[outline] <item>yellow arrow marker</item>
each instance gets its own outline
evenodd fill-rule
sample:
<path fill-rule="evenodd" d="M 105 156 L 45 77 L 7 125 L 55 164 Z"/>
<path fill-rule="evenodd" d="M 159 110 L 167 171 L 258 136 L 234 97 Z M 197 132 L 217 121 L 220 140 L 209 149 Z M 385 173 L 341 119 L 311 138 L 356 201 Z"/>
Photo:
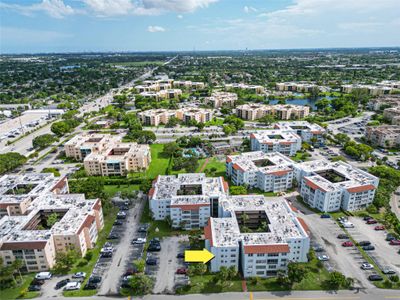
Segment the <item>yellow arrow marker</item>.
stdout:
<path fill-rule="evenodd" d="M 206 249 L 202 249 L 204 250 L 185 250 L 185 262 L 201 262 L 205 264 L 206 263 L 215 257 L 214 256 L 214 255 Z"/>

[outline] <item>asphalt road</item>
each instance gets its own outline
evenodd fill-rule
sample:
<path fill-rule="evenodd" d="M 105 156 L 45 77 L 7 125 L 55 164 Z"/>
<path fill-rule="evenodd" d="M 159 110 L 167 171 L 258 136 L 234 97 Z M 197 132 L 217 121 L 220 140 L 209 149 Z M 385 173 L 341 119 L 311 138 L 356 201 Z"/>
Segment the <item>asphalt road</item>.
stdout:
<path fill-rule="evenodd" d="M 298 291 L 276 292 L 261 292 L 231 293 L 209 294 L 197 294 L 177 296 L 178 295 L 148 295 L 142 298 L 136 297 L 129 297 L 125 298 L 117 297 L 108 297 L 106 298 L 101 296 L 83 297 L 59 297 L 56 299 L 81 300 L 122 299 L 162 300 L 227 300 L 271 300 L 275 299 L 296 300 L 329 300 L 333 299 L 338 300 L 370 300 L 393 299 L 400 299 L 400 291 L 392 290 L 372 289 L 374 290 L 346 291 Z M 41 297 L 36 299 L 47 299 Z"/>

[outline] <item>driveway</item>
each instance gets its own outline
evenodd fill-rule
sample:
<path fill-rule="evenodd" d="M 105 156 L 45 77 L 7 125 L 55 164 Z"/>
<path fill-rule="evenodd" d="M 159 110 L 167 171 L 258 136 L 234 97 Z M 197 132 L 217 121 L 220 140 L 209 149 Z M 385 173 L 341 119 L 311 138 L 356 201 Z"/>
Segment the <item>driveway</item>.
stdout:
<path fill-rule="evenodd" d="M 56 290 L 55 287 L 58 282 L 62 280 L 67 278 L 71 279 L 71 275 L 66 275 L 62 276 L 53 276 L 50 280 L 46 280 L 44 284 L 42 285 L 41 294 L 40 298 L 57 298 L 61 296 L 62 296 L 62 294 L 63 288 Z"/>
<path fill-rule="evenodd" d="M 124 226 L 125 230 L 121 233 L 121 237 L 118 244 L 116 245 L 116 249 L 113 255 L 111 263 L 109 267 L 105 272 L 103 276 L 102 282 L 98 294 L 101 295 L 117 295 L 121 278 L 123 274 L 126 270 L 126 266 L 130 263 L 132 248 L 131 241 L 136 234 L 141 214 L 142 213 L 145 201 L 141 199 L 141 201 L 136 202 L 134 207 L 127 211 L 127 216 L 125 221 L 126 225 Z"/>
<path fill-rule="evenodd" d="M 187 242 L 188 244 L 188 236 L 176 236 L 172 237 L 168 237 L 164 238 L 161 242 L 161 250 L 158 254 L 159 265 L 157 270 L 155 273 L 155 285 L 152 293 L 163 293 L 167 294 L 173 292 L 176 281 L 182 276 L 175 274 L 177 269 L 183 267 L 183 260 L 176 257 L 179 252 L 183 252 L 185 247 L 184 243 Z"/>

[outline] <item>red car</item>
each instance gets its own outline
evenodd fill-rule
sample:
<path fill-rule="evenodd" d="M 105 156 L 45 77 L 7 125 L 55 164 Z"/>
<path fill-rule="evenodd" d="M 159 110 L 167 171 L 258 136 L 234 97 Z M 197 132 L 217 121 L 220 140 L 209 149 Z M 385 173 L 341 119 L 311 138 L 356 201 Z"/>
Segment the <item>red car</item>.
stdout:
<path fill-rule="evenodd" d="M 392 245 L 400 245 L 400 240 L 391 240 L 389 244 Z"/>
<path fill-rule="evenodd" d="M 178 270 L 177 268 L 176 274 L 178 274 L 187 275 L 188 270 L 185 268 L 179 268 Z"/>
<path fill-rule="evenodd" d="M 371 219 L 367 221 L 366 224 L 377 224 L 377 221 L 373 219 Z"/>
<path fill-rule="evenodd" d="M 386 228 L 382 225 L 377 225 L 379 226 L 375 226 L 374 230 L 378 231 L 383 230 Z"/>
<path fill-rule="evenodd" d="M 354 244 L 350 241 L 345 241 L 347 242 L 343 242 L 342 245 L 344 247 L 352 247 L 353 245 Z"/>

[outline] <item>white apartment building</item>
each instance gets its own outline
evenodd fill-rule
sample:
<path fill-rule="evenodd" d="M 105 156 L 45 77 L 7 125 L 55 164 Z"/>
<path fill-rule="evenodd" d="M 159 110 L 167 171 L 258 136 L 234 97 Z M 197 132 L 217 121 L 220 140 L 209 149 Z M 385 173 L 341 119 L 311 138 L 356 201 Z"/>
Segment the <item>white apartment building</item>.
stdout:
<path fill-rule="evenodd" d="M 303 82 L 284 82 L 280 83 L 276 83 L 276 90 L 280 91 L 299 92 L 307 93 L 311 92 L 314 88 L 319 88 L 317 89 L 322 90 L 323 88 L 313 83 Z"/>
<path fill-rule="evenodd" d="M 0 252 L 4 265 L 10 265 L 14 260 L 19 259 L 23 261 L 24 265 L 23 269 L 28 272 L 46 271 L 54 267 L 57 253 L 65 252 L 73 248 L 82 256 L 86 255 L 87 250 L 93 248 L 97 240 L 98 234 L 104 225 L 101 201 L 97 199 L 89 200 L 82 194 L 68 194 L 68 184 L 66 178 L 59 179 L 50 174 L 30 174 L 26 175 L 4 176 L 0 179 L 0 196 L 2 210 L 8 212 L 0 220 Z M 47 218 L 53 214 L 57 214 L 58 220 L 53 224 L 47 223 Z M 16 210 L 16 206 L 25 208 Z"/>
<path fill-rule="evenodd" d="M 212 120 L 213 115 L 213 111 L 209 109 L 197 108 L 185 107 L 180 109 L 175 110 L 159 109 L 154 109 L 143 111 L 138 113 L 138 117 L 143 124 L 149 126 L 157 126 L 163 124 L 167 124 L 171 117 L 175 117 L 186 123 L 192 120 L 200 123 L 204 123 Z"/>
<path fill-rule="evenodd" d="M 294 165 L 296 173 L 296 178 L 299 185 L 299 191 L 304 201 L 312 207 L 325 212 L 332 212 L 341 209 L 348 211 L 354 211 L 364 209 L 373 202 L 375 191 L 378 186 L 379 182 L 378 178 L 362 170 L 343 162 L 332 162 L 324 160 L 315 160 Z"/>
<path fill-rule="evenodd" d="M 234 185 L 246 185 L 253 188 L 258 188 L 265 192 L 280 192 L 285 191 L 291 188 L 294 175 L 294 161 L 283 155 L 277 152 L 271 153 L 265 153 L 261 151 L 255 151 L 240 154 L 227 156 L 226 161 L 226 173 Z"/>
<path fill-rule="evenodd" d="M 375 96 L 387 95 L 400 90 L 400 86 L 399 88 L 400 82 L 398 81 L 382 81 L 382 82 L 375 84 L 352 84 L 342 85 L 341 87 L 341 91 L 345 93 L 350 93 L 355 90 L 366 90 L 370 95 Z"/>
<path fill-rule="evenodd" d="M 158 92 L 158 91 L 171 89 L 173 86 L 173 80 L 146 80 L 140 85 L 135 86 L 135 89 L 137 93 L 150 92 Z"/>
<path fill-rule="evenodd" d="M 122 142 L 122 136 L 118 135 L 88 134 L 82 134 L 76 136 L 66 143 L 64 148 L 67 157 L 72 157 L 79 160 L 83 160 L 84 164 L 85 170 L 89 175 L 97 175 L 106 176 L 115 175 L 124 176 L 130 171 L 146 170 L 149 166 L 151 161 L 151 153 L 149 145 L 138 144 L 134 142 L 126 143 Z"/>
<path fill-rule="evenodd" d="M 211 96 L 205 98 L 205 102 L 207 103 L 211 103 L 214 107 L 215 108 L 219 108 L 223 106 L 235 107 L 234 106 L 235 102 L 239 99 L 236 93 L 226 92 L 213 92 Z"/>
<path fill-rule="evenodd" d="M 147 98 L 155 98 L 156 100 L 169 99 L 175 99 L 182 95 L 182 90 L 178 89 L 163 89 L 165 90 L 155 91 L 145 91 L 140 93 L 141 96 Z"/>
<path fill-rule="evenodd" d="M 287 271 L 288 262 L 308 262 L 307 256 L 310 246 L 310 239 L 307 233 L 308 229 L 303 220 L 297 218 L 285 199 L 279 198 L 268 199 L 261 195 L 247 195 L 226 197 L 220 200 L 218 214 L 218 218 L 210 218 L 207 225 L 204 229 L 206 248 L 216 256 L 211 261 L 211 272 L 218 272 L 222 266 L 227 267 L 233 266 L 242 273 L 245 278 L 252 277 L 269 277 L 276 276 L 279 270 Z"/>
<path fill-rule="evenodd" d="M 251 85 L 240 83 L 233 83 L 229 84 L 225 84 L 225 90 L 239 89 L 244 90 L 248 90 L 257 94 L 262 94 L 265 92 L 265 88 L 263 86 L 257 85 Z"/>
<path fill-rule="evenodd" d="M 281 153 L 288 156 L 295 156 L 297 151 L 301 150 L 301 140 L 300 136 L 295 133 L 290 131 L 278 130 L 266 130 L 264 131 L 258 131 L 254 133 L 250 134 L 250 145 L 252 151 L 262 151 L 266 153 L 277 152 Z"/>
<path fill-rule="evenodd" d="M 282 120 L 301 119 L 305 118 L 309 115 L 310 109 L 308 106 L 294 105 L 285 104 L 285 105 L 278 104 L 274 105 L 254 104 L 244 104 L 236 107 L 236 113 L 238 117 L 247 120 L 253 121 L 261 118 L 267 115 L 271 115 L 278 119 Z"/>
<path fill-rule="evenodd" d="M 324 145 L 324 135 L 327 131 L 325 129 L 317 124 L 310 123 L 306 121 L 290 121 L 288 122 L 279 122 L 274 125 L 275 128 L 281 130 L 295 133 L 301 137 L 302 141 L 312 144 L 317 145 Z"/>
<path fill-rule="evenodd" d="M 176 80 L 174 81 L 173 82 L 173 86 L 178 88 L 195 89 L 204 89 L 205 87 L 205 83 L 201 82 L 186 81 L 182 81 Z"/>
<path fill-rule="evenodd" d="M 400 125 L 400 106 L 396 106 L 398 107 L 393 107 L 384 109 L 383 114 L 384 117 L 390 121 L 392 125 Z"/>
<path fill-rule="evenodd" d="M 149 197 L 150 209 L 155 220 L 164 220 L 169 217 L 174 228 L 181 227 L 188 230 L 190 229 L 201 228 L 205 226 L 208 219 L 211 215 L 216 214 L 219 198 L 228 193 L 228 184 L 224 181 L 223 177 L 207 178 L 204 173 L 194 173 L 190 174 L 179 174 L 176 176 L 158 176 L 149 192 Z"/>
<path fill-rule="evenodd" d="M 381 147 L 386 148 L 396 148 L 394 147 L 400 148 L 400 125 L 381 125 L 383 126 L 370 127 L 370 126 L 366 127 L 366 139 L 372 143 Z"/>

